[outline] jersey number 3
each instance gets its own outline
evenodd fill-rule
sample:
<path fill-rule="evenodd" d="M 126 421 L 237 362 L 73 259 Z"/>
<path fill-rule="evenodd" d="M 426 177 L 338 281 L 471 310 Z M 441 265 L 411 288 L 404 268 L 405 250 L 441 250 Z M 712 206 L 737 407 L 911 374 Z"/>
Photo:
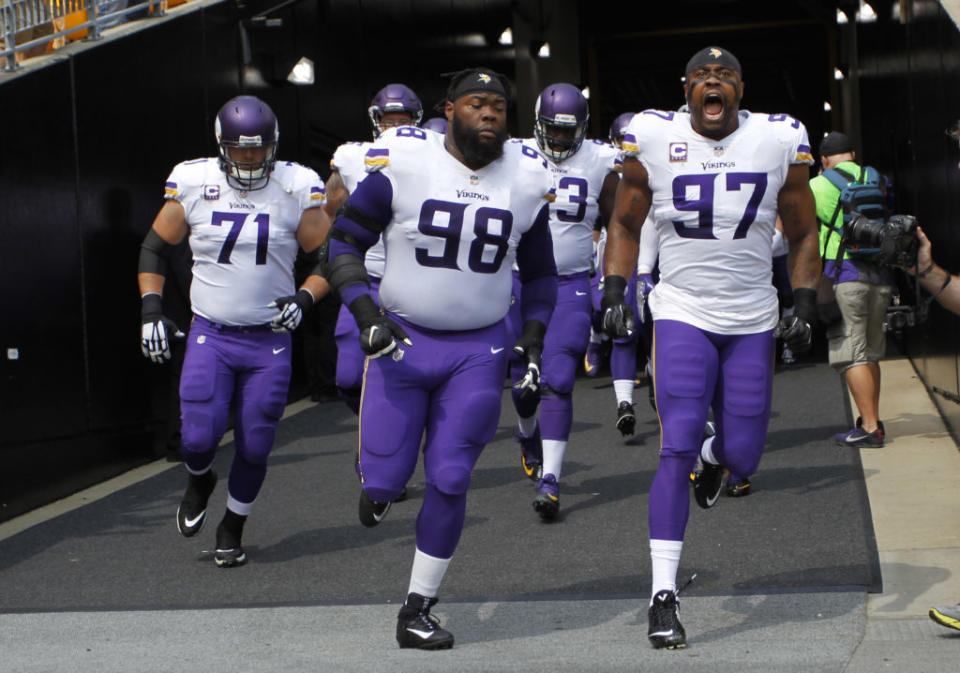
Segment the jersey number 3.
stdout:
<path fill-rule="evenodd" d="M 677 176 L 673 181 L 673 205 L 677 211 L 692 211 L 698 214 L 697 226 L 691 227 L 680 221 L 672 221 L 679 237 L 699 239 L 717 239 L 713 231 L 714 215 L 715 182 L 718 174 L 693 174 Z M 724 174 L 726 191 L 740 191 L 743 185 L 752 185 L 753 189 L 734 234 L 733 239 L 744 239 L 750 226 L 754 221 L 767 187 L 767 174 L 760 172 L 733 172 Z M 698 198 L 694 199 L 687 198 L 689 187 L 697 187 Z"/>

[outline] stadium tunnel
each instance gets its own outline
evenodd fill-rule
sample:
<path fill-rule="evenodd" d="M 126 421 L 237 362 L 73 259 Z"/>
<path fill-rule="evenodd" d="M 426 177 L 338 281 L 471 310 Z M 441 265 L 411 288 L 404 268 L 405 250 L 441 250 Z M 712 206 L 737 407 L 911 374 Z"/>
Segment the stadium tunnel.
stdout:
<path fill-rule="evenodd" d="M 898 212 L 915 214 L 934 242 L 935 259 L 948 269 L 960 270 L 960 170 L 956 169 L 960 150 L 943 132 L 960 116 L 958 3 L 912 0 L 831 1 L 679 0 L 650 6 L 603 0 L 192 0 L 160 17 L 142 19 L 106 31 L 98 42 L 76 42 L 49 55 L 27 60 L 17 72 L 0 73 L 0 128 L 5 129 L 0 164 L 0 226 L 5 238 L 0 250 L 0 521 L 156 458 L 168 396 L 169 368 L 154 367 L 140 355 L 137 339 L 138 300 L 135 283 L 137 249 L 159 206 L 163 180 L 177 161 L 214 154 L 213 117 L 221 102 L 242 91 L 262 97 L 276 110 L 281 124 L 280 157 L 305 163 L 327 177 L 330 157 L 340 142 L 370 138 L 366 108 L 373 93 L 387 82 L 402 81 L 418 92 L 428 115 L 445 94 L 445 73 L 480 64 L 502 71 L 517 83 L 510 130 L 514 135 L 531 136 L 535 95 L 549 82 L 568 81 L 589 90 L 592 137 L 603 137 L 617 113 L 647 108 L 676 109 L 682 102 L 681 77 L 686 58 L 703 46 L 716 43 L 736 53 L 744 67 L 745 109 L 789 114 L 805 122 L 815 149 L 826 130 L 841 129 L 854 137 L 860 158 L 892 177 Z M 957 319 L 934 305 L 927 323 L 908 329 L 900 344 L 912 358 L 955 434 L 960 427 Z M 314 83 L 298 86 L 287 80 L 292 67 L 304 56 L 314 64 Z M 302 394 L 302 375 L 292 383 L 291 399 Z"/>

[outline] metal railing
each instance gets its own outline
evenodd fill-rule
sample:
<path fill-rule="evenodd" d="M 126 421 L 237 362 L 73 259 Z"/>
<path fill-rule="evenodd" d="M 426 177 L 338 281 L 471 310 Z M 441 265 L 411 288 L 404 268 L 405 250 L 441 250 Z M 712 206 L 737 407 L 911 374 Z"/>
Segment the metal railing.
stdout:
<path fill-rule="evenodd" d="M 100 39 L 102 30 L 107 24 L 112 25 L 116 19 L 135 13 L 145 13 L 153 17 L 163 16 L 166 10 L 167 0 L 144 0 L 119 10 L 100 13 L 100 6 L 114 4 L 104 0 L 0 0 L 0 40 L 2 44 L 0 55 L 4 62 L 3 71 L 10 72 L 22 67 L 17 63 L 17 54 L 60 40 L 64 41 L 67 36 L 86 30 L 85 42 Z M 71 23 L 68 28 L 66 18 L 81 13 L 85 20 Z M 44 28 L 44 35 L 33 37 L 35 28 Z M 18 41 L 18 36 L 31 38 Z M 25 35 L 24 31 L 32 31 Z"/>

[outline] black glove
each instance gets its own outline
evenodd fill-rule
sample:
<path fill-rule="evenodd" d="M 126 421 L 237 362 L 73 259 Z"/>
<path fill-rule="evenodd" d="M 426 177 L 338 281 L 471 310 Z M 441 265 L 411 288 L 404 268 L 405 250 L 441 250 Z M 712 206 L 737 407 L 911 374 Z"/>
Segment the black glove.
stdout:
<path fill-rule="evenodd" d="M 610 275 L 604 278 L 604 294 L 601 302 L 602 328 L 606 334 L 612 338 L 625 338 L 631 336 L 634 330 L 634 319 L 632 310 L 625 301 L 625 294 L 628 282 L 622 276 Z"/>
<path fill-rule="evenodd" d="M 398 339 L 408 346 L 413 346 L 409 337 L 403 329 L 393 321 L 384 316 L 368 294 L 364 294 L 353 301 L 348 308 L 354 316 L 360 330 L 359 339 L 362 350 L 371 358 L 375 358 L 388 354 L 396 348 Z"/>
<path fill-rule="evenodd" d="M 155 363 L 160 364 L 171 358 L 169 339 L 184 340 L 185 335 L 173 321 L 163 315 L 162 308 L 162 298 L 160 294 L 151 292 L 142 296 L 141 315 L 141 348 L 143 355 Z"/>
<path fill-rule="evenodd" d="M 513 346 L 513 352 L 527 361 L 527 370 L 523 378 L 512 387 L 520 391 L 520 398 L 525 400 L 538 393 L 540 386 L 540 376 L 542 360 L 543 343 L 546 327 L 542 322 L 535 320 L 529 320 L 524 323 L 522 334 Z"/>
<path fill-rule="evenodd" d="M 280 297 L 268 305 L 269 308 L 277 308 L 281 311 L 270 321 L 273 332 L 292 332 L 298 327 L 307 311 L 313 306 L 314 298 L 311 292 L 305 289 L 300 289 L 296 295 Z"/>
<path fill-rule="evenodd" d="M 816 322 L 817 311 L 816 306 L 816 291 L 809 288 L 794 289 L 794 312 L 792 316 L 781 318 L 774 332 L 774 336 L 783 340 L 788 347 L 795 353 L 802 353 L 810 350 L 812 343 L 812 329 Z"/>

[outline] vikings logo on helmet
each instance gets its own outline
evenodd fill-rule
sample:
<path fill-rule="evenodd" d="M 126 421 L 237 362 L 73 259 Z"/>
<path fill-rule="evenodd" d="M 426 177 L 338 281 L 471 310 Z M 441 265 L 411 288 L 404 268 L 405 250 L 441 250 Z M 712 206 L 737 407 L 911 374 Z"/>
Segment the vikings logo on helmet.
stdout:
<path fill-rule="evenodd" d="M 225 172 L 229 184 L 234 188 L 249 191 L 265 188 L 275 164 L 279 132 L 276 116 L 267 104 L 254 96 L 238 96 L 226 102 L 218 112 L 215 122 L 215 135 L 219 150 L 220 167 Z M 241 161 L 230 155 L 232 149 L 262 148 L 266 150 L 262 158 L 255 161 Z"/>
<path fill-rule="evenodd" d="M 492 78 L 488 74 L 484 73 L 479 73 L 478 76 L 478 80 L 484 84 L 488 84 L 490 82 Z"/>
<path fill-rule="evenodd" d="M 559 162 L 575 154 L 579 149 L 585 137 L 589 117 L 588 104 L 586 99 L 577 87 L 566 83 L 558 83 L 548 86 L 538 97 L 535 107 L 535 137 L 541 151 L 554 162 Z"/>

